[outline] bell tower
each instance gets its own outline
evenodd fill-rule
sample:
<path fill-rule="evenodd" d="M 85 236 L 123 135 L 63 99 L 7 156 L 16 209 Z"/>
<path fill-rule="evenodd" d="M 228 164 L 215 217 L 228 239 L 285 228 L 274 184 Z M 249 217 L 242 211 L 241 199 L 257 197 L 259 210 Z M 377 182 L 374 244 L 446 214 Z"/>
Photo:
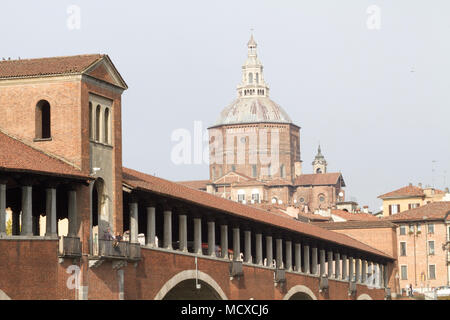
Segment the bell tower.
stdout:
<path fill-rule="evenodd" d="M 327 163 L 324 157 L 321 152 L 321 148 L 319 143 L 318 150 L 318 152 L 313 162 L 312 161 L 313 168 L 313 172 L 316 174 L 326 173 L 327 171 Z"/>

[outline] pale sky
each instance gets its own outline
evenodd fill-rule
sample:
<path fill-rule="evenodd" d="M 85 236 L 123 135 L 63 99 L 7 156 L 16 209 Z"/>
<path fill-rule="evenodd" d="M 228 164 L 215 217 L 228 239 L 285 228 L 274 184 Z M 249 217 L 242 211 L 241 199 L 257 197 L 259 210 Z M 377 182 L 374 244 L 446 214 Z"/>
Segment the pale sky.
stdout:
<path fill-rule="evenodd" d="M 176 165 L 171 162 L 172 132 L 180 127 L 193 131 L 195 121 L 202 121 L 205 129 L 215 122 L 221 110 L 234 99 L 247 52 L 246 45 L 252 27 L 272 99 L 283 107 L 297 125 L 301 126 L 301 155 L 306 173 L 310 173 L 319 140 L 330 171 L 341 171 L 347 185 L 347 199 L 355 198 L 362 205 L 368 204 L 374 212 L 381 206 L 378 195 L 412 183 L 434 184 L 440 189 L 450 184 L 450 93 L 449 86 L 450 64 L 450 4 L 449 0 L 433 1 L 410 0 L 382 1 L 351 0 L 293 1 L 99 1 L 17 1 L 2 2 L 0 14 L 0 57 L 31 58 L 89 53 L 108 53 L 129 87 L 123 95 L 123 161 L 126 166 L 172 180 L 208 179 L 207 164 Z M 371 4 L 381 8 L 380 30 L 369 30 L 366 24 L 369 15 L 366 11 Z M 66 11 L 73 4 L 80 9 L 80 29 L 71 29 L 66 25 L 71 14 Z"/>

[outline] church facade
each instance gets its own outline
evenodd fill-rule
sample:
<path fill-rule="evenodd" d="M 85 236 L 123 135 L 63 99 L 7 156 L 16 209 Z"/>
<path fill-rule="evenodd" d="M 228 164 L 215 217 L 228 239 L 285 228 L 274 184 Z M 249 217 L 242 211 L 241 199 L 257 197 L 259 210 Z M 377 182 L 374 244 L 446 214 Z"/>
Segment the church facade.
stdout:
<path fill-rule="evenodd" d="M 335 208 L 337 203 L 345 200 L 345 184 L 341 173 L 327 173 L 327 163 L 319 147 L 318 152 L 312 164 L 313 174 L 303 174 L 300 147 L 300 127 L 294 123 L 284 109 L 269 97 L 269 87 L 264 78 L 263 66 L 257 55 L 257 44 L 252 35 L 248 43 L 248 56 L 242 68 L 241 82 L 237 87 L 237 98 L 221 112 L 219 118 L 213 126 L 209 127 L 210 159 L 209 171 L 210 179 L 202 184 L 191 182 L 187 184 L 224 198 L 251 205 L 273 204 L 296 207 L 305 212 Z"/>

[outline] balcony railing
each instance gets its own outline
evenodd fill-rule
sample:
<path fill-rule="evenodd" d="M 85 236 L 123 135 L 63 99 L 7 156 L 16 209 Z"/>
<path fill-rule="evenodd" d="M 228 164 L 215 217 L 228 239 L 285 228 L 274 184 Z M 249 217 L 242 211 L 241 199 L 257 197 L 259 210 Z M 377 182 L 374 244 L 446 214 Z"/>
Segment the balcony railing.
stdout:
<path fill-rule="evenodd" d="M 80 238 L 76 237 L 61 236 L 59 242 L 59 255 L 62 257 L 81 257 L 81 243 Z"/>
<path fill-rule="evenodd" d="M 106 240 L 102 239 L 99 239 L 94 242 L 92 248 L 93 250 L 92 255 L 107 258 L 116 259 L 139 260 L 141 257 L 141 249 L 139 243 L 131 243 L 127 241 Z"/>

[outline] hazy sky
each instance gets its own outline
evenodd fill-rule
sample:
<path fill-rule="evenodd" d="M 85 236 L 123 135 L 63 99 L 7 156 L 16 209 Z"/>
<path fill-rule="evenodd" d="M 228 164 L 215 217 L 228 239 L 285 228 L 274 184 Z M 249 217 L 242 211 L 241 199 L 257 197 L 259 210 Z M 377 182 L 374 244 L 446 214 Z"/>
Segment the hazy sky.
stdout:
<path fill-rule="evenodd" d="M 243 63 L 247 55 L 246 44 L 253 27 L 259 55 L 265 67 L 265 78 L 271 89 L 271 98 L 282 106 L 301 129 L 301 155 L 306 173 L 313 171 L 311 165 L 319 140 L 331 171 L 342 171 L 347 187 L 347 200 L 354 196 L 361 205 L 368 204 L 375 212 L 381 204 L 376 196 L 410 183 L 433 184 L 432 161 L 436 159 L 434 177 L 435 186 L 441 188 L 450 184 L 450 61 L 450 4 L 449 0 L 435 1 L 364 1 L 312 1 L 139 1 L 3 1 L 0 11 L 0 57 L 29 58 L 87 53 L 108 53 L 129 87 L 123 95 L 123 161 L 126 166 L 173 180 L 207 179 L 208 175 L 207 165 L 176 165 L 171 162 L 172 132 L 180 127 L 193 131 L 194 121 L 202 121 L 205 129 L 215 122 L 221 110 L 235 98 Z M 369 29 L 367 7 L 377 5 L 381 10 L 380 30 Z M 80 29 L 71 29 L 73 14 L 66 12 L 73 4 L 80 9 Z"/>

